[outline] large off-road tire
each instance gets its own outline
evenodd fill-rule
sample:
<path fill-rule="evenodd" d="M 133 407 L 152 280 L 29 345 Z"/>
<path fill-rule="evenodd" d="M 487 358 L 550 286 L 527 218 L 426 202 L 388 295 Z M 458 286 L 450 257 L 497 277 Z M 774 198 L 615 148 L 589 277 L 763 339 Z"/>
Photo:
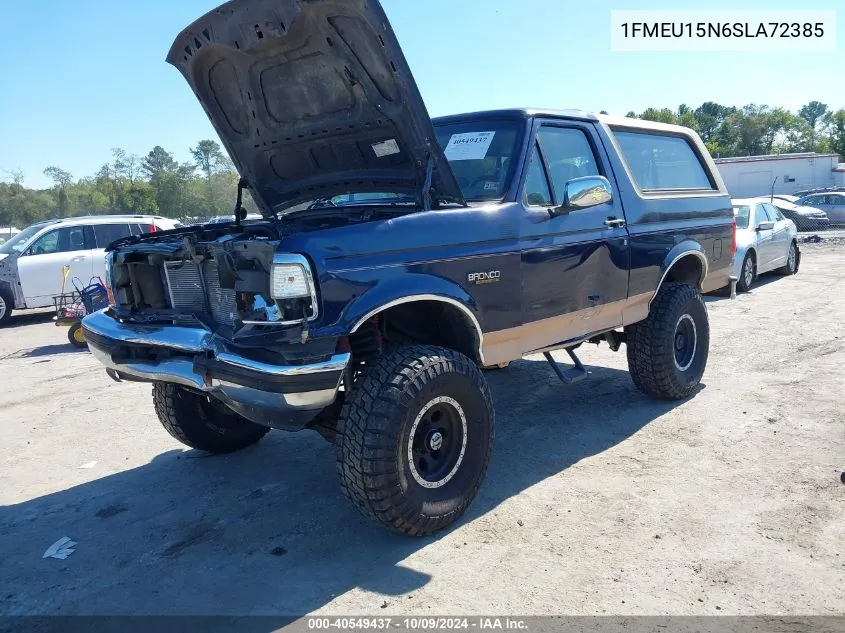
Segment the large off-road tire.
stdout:
<path fill-rule="evenodd" d="M 675 400 L 689 396 L 698 387 L 706 366 L 709 350 L 709 321 L 705 304 L 698 290 L 691 285 L 679 283 L 667 283 L 662 286 L 651 305 L 648 318 L 626 328 L 628 365 L 634 383 L 640 391 L 657 398 Z"/>
<path fill-rule="evenodd" d="M 752 286 L 757 277 L 756 259 L 754 255 L 751 251 L 748 251 L 744 258 L 736 288 L 738 292 L 748 292 Z"/>
<path fill-rule="evenodd" d="M 492 449 L 494 412 L 487 384 L 477 364 L 458 352 L 431 346 L 414 345 L 388 349 L 363 372 L 346 398 L 338 425 L 337 468 L 343 492 L 364 516 L 398 532 L 413 535 L 426 535 L 446 527 L 457 519 L 472 502 L 486 474 Z"/>
<path fill-rule="evenodd" d="M 782 275 L 793 275 L 797 273 L 800 265 L 800 252 L 794 239 L 790 244 L 788 253 L 787 262 L 784 266 L 777 269 L 777 272 Z"/>
<path fill-rule="evenodd" d="M 189 447 L 213 453 L 228 453 L 242 449 L 259 441 L 271 429 L 250 421 L 229 410 L 222 403 L 217 403 L 205 396 L 191 391 L 179 385 L 158 382 L 153 384 L 153 398 L 156 412 L 161 423 L 171 436 Z"/>
<path fill-rule="evenodd" d="M 14 299 L 11 293 L 6 287 L 0 285 L 0 328 L 9 323 L 14 305 Z"/>

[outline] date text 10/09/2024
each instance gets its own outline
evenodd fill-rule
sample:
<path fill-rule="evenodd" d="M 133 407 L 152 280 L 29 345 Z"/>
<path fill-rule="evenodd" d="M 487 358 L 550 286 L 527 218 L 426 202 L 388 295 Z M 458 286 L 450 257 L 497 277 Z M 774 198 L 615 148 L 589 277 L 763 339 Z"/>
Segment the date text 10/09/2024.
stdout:
<path fill-rule="evenodd" d="M 526 631 L 528 627 L 524 619 L 505 617 L 476 617 L 472 618 L 452 617 L 404 617 L 400 618 L 378 617 L 320 618 L 308 618 L 307 623 L 308 630 L 367 630 L 384 631 L 389 630 L 430 631 L 453 630 L 517 630 Z"/>
<path fill-rule="evenodd" d="M 663 22 L 625 22 L 620 25 L 625 38 L 779 38 L 824 38 L 824 23 L 797 23 L 777 22 L 763 23 L 733 22 L 716 23 L 704 22 L 693 23 Z"/>

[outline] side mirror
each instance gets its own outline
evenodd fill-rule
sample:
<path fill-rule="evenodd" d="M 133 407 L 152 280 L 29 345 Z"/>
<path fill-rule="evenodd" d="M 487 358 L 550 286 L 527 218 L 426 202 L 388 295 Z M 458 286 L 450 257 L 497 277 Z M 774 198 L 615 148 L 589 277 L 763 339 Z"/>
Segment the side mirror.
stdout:
<path fill-rule="evenodd" d="M 555 216 L 608 203 L 613 200 L 611 185 L 607 178 L 600 176 L 588 176 L 573 179 L 567 182 L 564 189 L 563 202 L 560 206 L 551 210 L 551 214 Z"/>
<path fill-rule="evenodd" d="M 775 223 L 771 221 L 763 221 L 765 222 L 760 222 L 757 229 L 759 231 L 770 230 L 774 229 Z"/>

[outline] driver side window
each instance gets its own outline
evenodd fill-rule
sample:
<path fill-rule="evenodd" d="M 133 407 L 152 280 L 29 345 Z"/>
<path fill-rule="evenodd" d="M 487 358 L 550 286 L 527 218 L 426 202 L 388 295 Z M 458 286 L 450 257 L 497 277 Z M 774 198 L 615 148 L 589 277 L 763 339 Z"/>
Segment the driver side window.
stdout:
<path fill-rule="evenodd" d="M 765 205 L 767 208 L 768 214 L 771 220 L 776 221 L 780 221 L 784 219 L 779 209 L 770 203 L 766 203 Z"/>
<path fill-rule="evenodd" d="M 551 206 L 551 196 L 549 186 L 538 148 L 535 143 L 525 180 L 524 191 L 524 199 L 526 204 L 530 206 Z"/>
<path fill-rule="evenodd" d="M 766 205 L 762 204 L 758 204 L 756 210 L 756 222 L 758 226 L 761 222 L 766 222 L 772 220 L 767 214 Z"/>
<path fill-rule="evenodd" d="M 589 141 L 586 135 L 581 129 L 575 128 L 543 126 L 538 133 L 538 140 L 546 159 L 553 190 L 554 204 L 559 205 L 563 203 L 565 187 L 570 180 L 581 177 L 600 175 L 596 159 Z"/>
<path fill-rule="evenodd" d="M 38 238 L 28 250 L 28 254 L 37 255 L 51 254 L 85 249 L 84 227 L 78 226 L 76 227 L 65 227 L 51 231 Z"/>

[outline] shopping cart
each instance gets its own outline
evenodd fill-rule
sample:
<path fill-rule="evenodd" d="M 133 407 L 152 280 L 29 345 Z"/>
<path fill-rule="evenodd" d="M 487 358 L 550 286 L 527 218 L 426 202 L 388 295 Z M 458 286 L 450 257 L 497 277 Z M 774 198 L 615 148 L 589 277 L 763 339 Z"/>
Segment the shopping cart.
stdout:
<path fill-rule="evenodd" d="M 81 348 L 87 347 L 81 324 L 82 319 L 87 315 L 107 307 L 110 302 L 109 294 L 102 280 L 98 277 L 92 277 L 87 285 L 83 286 L 81 280 L 75 277 L 72 281 L 75 290 L 65 294 L 66 281 L 71 268 L 67 265 L 62 268 L 62 283 L 61 294 L 53 297 L 56 314 L 53 318 L 57 326 L 69 327 L 67 336 L 70 343 L 76 347 Z"/>

